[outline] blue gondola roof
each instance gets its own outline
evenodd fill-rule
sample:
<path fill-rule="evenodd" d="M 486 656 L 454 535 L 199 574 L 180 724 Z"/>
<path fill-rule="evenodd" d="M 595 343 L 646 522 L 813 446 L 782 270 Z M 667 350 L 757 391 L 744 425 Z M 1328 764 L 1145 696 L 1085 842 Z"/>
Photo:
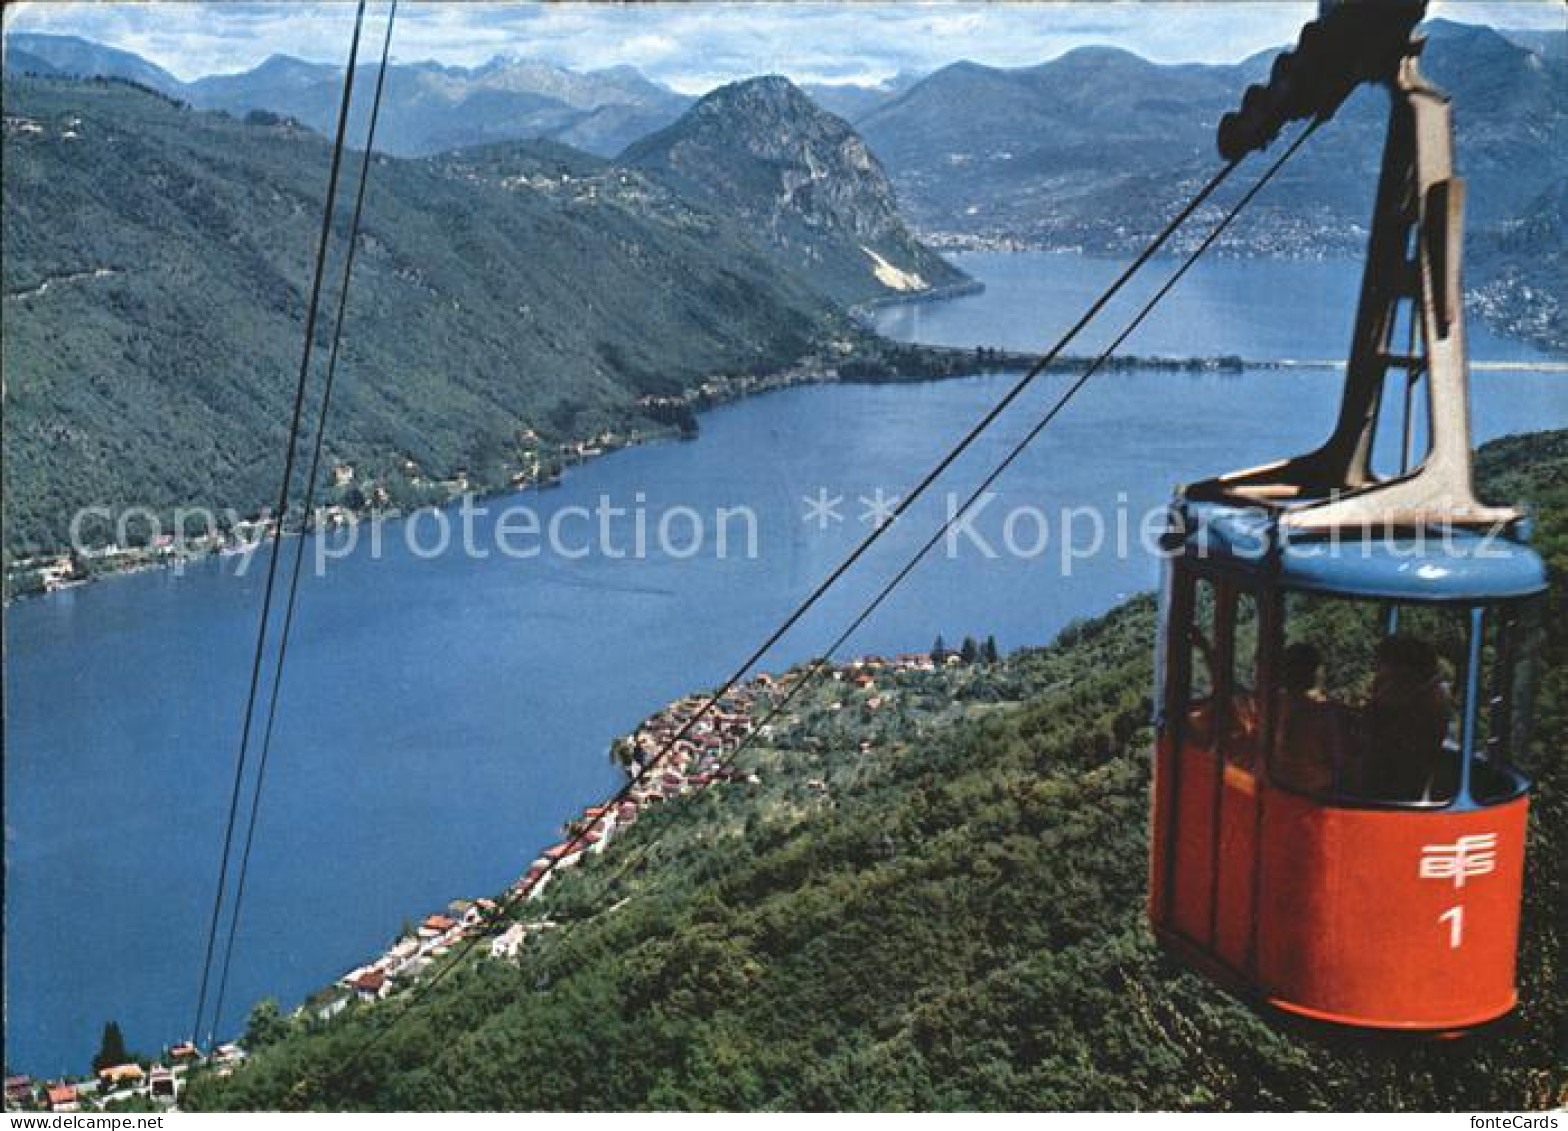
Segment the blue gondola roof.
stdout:
<path fill-rule="evenodd" d="M 1342 536 L 1336 543 L 1320 535 L 1278 537 L 1276 516 L 1266 510 L 1215 503 L 1185 503 L 1185 555 L 1266 575 L 1277 584 L 1292 589 L 1357 597 L 1434 602 L 1483 602 L 1531 596 L 1547 588 L 1547 574 L 1542 558 L 1520 540 L 1450 528 L 1386 537 Z"/>

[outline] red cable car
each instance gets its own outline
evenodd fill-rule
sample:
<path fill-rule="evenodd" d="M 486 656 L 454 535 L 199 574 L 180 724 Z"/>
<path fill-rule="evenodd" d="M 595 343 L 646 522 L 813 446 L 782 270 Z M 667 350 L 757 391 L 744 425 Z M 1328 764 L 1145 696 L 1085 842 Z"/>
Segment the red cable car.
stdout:
<path fill-rule="evenodd" d="M 1390 123 L 1344 395 L 1335 431 L 1315 452 L 1185 487 L 1173 502 L 1159 646 L 1150 911 L 1156 934 L 1170 950 L 1247 995 L 1289 1013 L 1357 1029 L 1451 1035 L 1482 1025 L 1512 1010 L 1529 784 L 1513 764 L 1527 736 L 1534 632 L 1547 575 L 1519 512 L 1478 504 L 1472 490 L 1460 260 L 1463 183 L 1453 175 L 1449 103 L 1418 74 L 1420 4 L 1349 4 L 1330 12 L 1297 53 L 1358 39 L 1355 19 L 1374 12 L 1391 48 L 1379 66 L 1363 51 L 1352 77 L 1313 78 L 1337 105 L 1357 82 L 1375 78 L 1391 90 Z M 1241 114 L 1265 113 L 1271 97 L 1284 108 L 1272 124 L 1231 120 L 1221 127 L 1222 151 L 1263 145 L 1285 118 L 1302 116 L 1300 63 L 1274 69 L 1298 90 L 1250 96 Z M 1372 466 L 1385 399 L 1404 410 L 1395 470 L 1381 475 Z M 1396 6 L 1404 22 L 1395 41 L 1385 35 Z"/>

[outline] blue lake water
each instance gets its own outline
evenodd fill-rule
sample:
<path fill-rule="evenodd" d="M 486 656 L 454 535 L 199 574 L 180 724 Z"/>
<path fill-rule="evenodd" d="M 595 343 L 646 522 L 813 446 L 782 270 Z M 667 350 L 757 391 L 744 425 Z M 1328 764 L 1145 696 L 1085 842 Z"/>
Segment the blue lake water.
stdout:
<path fill-rule="evenodd" d="M 1291 261 L 1216 258 L 1201 260 L 1121 348 L 1124 354 L 1147 356 L 1235 355 L 1250 360 L 1341 360 L 1347 355 L 1361 279 L 1361 262 L 1340 260 Z M 972 252 L 949 255 L 951 260 L 987 286 L 983 293 L 938 302 L 902 304 L 877 311 L 873 324 L 888 336 L 949 345 L 981 344 L 1027 351 L 1045 350 L 1122 271 L 1126 262 L 1062 252 Z M 1155 258 L 1067 351 L 1087 355 L 1106 346 L 1177 267 L 1179 261 Z M 1548 356 L 1524 343 L 1496 335 L 1473 317 L 1467 323 L 1471 358 L 1497 361 L 1538 360 Z"/>
<path fill-rule="evenodd" d="M 404 522 L 383 524 L 381 554 L 367 544 L 304 584 L 224 1027 L 235 1032 L 251 1002 L 268 994 L 292 1004 L 384 946 L 403 925 L 459 897 L 494 892 L 515 877 L 571 813 L 617 785 L 606 745 L 674 696 L 718 683 L 863 533 L 861 496 L 901 492 L 992 404 L 1013 379 L 991 375 L 927 384 L 799 388 L 706 413 L 699 441 L 626 450 L 573 471 L 561 489 L 487 502 L 472 539 L 491 556 L 421 558 L 406 546 Z M 110 581 L 14 605 L 6 614 L 6 1063 L 38 1075 L 85 1068 L 105 1019 L 117 1018 L 133 1047 L 151 1052 L 188 1034 L 259 604 L 261 572 L 232 558 Z M 995 633 L 1005 648 L 1048 641 L 1064 624 L 1154 584 L 1152 560 L 1114 552 L 1119 515 L 1130 529 L 1180 481 L 1298 450 L 1319 439 L 1333 418 L 1340 377 L 1324 370 L 1258 370 L 1236 374 L 1110 373 L 1095 381 L 1004 479 L 974 528 L 998 550 L 1008 508 L 1035 507 L 1053 523 L 1039 556 L 986 558 L 973 541 L 926 563 L 854 640 L 853 652 L 925 649 L 935 636 Z M 1176 323 L 1154 322 L 1137 352 L 1334 358 L 1348 337 L 1355 265 L 1214 263 L 1194 274 Z M 985 296 L 880 313 L 885 330 L 926 339 L 1035 348 L 1056 335 L 1114 264 L 1062 256 L 965 257 L 965 265 L 992 284 Z M 710 543 L 693 556 L 505 558 L 493 550 L 496 511 L 526 503 L 543 525 L 562 514 L 573 550 L 590 539 L 590 521 L 568 507 L 637 506 L 639 492 L 653 528 L 671 506 L 690 506 L 711 530 L 720 508 L 750 508 L 758 553 L 747 556 L 744 524 L 731 523 L 727 558 Z M 763 665 L 778 668 L 817 652 L 945 515 L 947 491 L 966 492 L 1005 452 L 1067 378 L 1045 377 Z M 1568 423 L 1568 379 L 1556 374 L 1486 374 L 1474 381 L 1477 438 Z M 1062 507 L 1102 507 L 1110 549 L 1064 572 L 1060 556 Z M 844 496 L 826 530 L 802 520 L 805 498 Z M 1476 357 L 1532 356 L 1476 332 Z M 1270 301 L 1287 302 L 1288 326 L 1264 317 Z M 630 521 L 613 528 L 615 550 L 631 548 Z M 1081 550 L 1090 524 L 1075 520 Z"/>

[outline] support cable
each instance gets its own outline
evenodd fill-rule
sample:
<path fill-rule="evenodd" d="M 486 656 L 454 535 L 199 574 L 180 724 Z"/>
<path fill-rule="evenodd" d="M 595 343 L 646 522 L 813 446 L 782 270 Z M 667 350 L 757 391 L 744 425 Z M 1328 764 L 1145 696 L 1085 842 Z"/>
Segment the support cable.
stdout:
<path fill-rule="evenodd" d="M 231 795 L 191 1039 L 193 1044 L 201 1044 L 201 1023 L 205 1010 L 221 913 L 225 896 L 234 834 L 267 638 L 278 563 L 278 546 L 287 512 L 306 391 L 345 134 L 365 1 L 359 0 L 340 108 L 305 325 L 304 345 L 294 396 L 288 446 L 281 483 L 257 637 Z"/>
<path fill-rule="evenodd" d="M 734 764 L 762 733 L 814 681 L 829 668 L 833 656 L 851 638 L 1029 446 L 1043 432 L 1113 354 L 1141 324 L 1320 124 L 1315 119 L 1225 216 L 1116 337 L 1054 402 L 1031 428 L 877 594 L 810 665 L 735 748 L 718 758 L 718 770 Z M 640 842 L 606 881 L 606 891 L 628 874 L 658 839 L 656 834 Z M 563 934 L 570 936 L 570 926 Z"/>
<path fill-rule="evenodd" d="M 1315 119 L 1228 213 L 1115 338 L 1061 395 L 960 505 L 813 662 L 809 668 L 734 749 L 719 759 L 719 768 L 733 763 L 804 688 L 826 670 L 833 656 L 872 615 L 1027 448 L 1044 431 L 1112 355 L 1145 320 L 1239 214 L 1320 124 Z M 645 848 L 652 843 L 652 837 L 637 847 Z"/>
<path fill-rule="evenodd" d="M 288 647 L 290 642 L 307 539 L 304 528 L 296 542 L 270 693 L 244 842 L 237 875 L 234 898 L 215 999 L 212 1022 L 214 1031 L 219 1027 L 240 919 L 267 768 L 269 762 Z M 329 410 L 339 354 L 358 235 L 382 99 L 398 0 L 391 0 L 349 230 L 338 303 L 312 451 L 302 503 L 303 521 L 308 521 L 315 498 Z"/>
<path fill-rule="evenodd" d="M 1061 338 L 895 507 L 890 518 L 870 533 L 703 704 L 648 762 L 644 764 L 606 804 L 611 807 L 626 799 L 712 709 L 774 645 L 959 456 L 1013 403 L 1126 283 L 1236 168 L 1236 160 L 1223 167 Z M 1234 206 L 1139 313 L 1034 426 L 957 512 L 960 516 L 1012 464 L 1141 323 L 1321 123 L 1314 120 Z M 831 655 L 863 624 L 941 539 L 957 518 L 950 518 L 844 630 L 813 668 L 765 718 L 771 721 L 797 694 L 806 681 L 820 672 Z M 346 1071 L 374 1046 L 470 953 L 482 936 L 475 933 L 447 963 L 417 987 L 399 1012 L 341 1063 Z M 591 824 L 567 840 L 564 853 L 548 863 L 536 883 L 553 873 L 559 859 L 582 848 Z M 521 897 L 514 887 L 493 915 L 501 919 Z M 721 761 L 731 763 L 762 729 L 763 722 Z"/>

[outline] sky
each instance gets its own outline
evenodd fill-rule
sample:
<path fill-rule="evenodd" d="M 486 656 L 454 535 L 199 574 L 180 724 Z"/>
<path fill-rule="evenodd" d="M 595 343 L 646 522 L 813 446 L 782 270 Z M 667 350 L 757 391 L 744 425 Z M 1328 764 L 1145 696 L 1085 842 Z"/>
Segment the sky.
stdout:
<path fill-rule="evenodd" d="M 1289 41 L 1316 12 L 1316 0 L 1069 0 L 1011 3 L 750 2 L 746 3 L 530 3 L 483 0 L 402 0 L 392 50 L 399 62 L 426 60 L 471 67 L 502 53 L 540 59 L 576 70 L 628 64 L 685 93 L 698 94 L 722 83 L 761 73 L 783 73 L 800 82 L 880 84 L 902 71 L 926 73 L 961 58 L 996 66 L 1033 65 L 1087 43 L 1110 43 L 1162 62 L 1230 62 Z M 185 80 L 212 73 L 246 70 L 277 53 L 339 64 L 346 54 L 355 5 L 345 0 L 275 0 L 261 3 L 188 0 L 26 0 L 5 5 L 5 30 L 78 35 L 138 53 Z M 1432 0 L 1430 15 L 1509 28 L 1563 28 L 1568 17 L 1566 0 Z M 366 16 L 374 29 L 385 18 L 386 0 L 373 0 Z"/>

